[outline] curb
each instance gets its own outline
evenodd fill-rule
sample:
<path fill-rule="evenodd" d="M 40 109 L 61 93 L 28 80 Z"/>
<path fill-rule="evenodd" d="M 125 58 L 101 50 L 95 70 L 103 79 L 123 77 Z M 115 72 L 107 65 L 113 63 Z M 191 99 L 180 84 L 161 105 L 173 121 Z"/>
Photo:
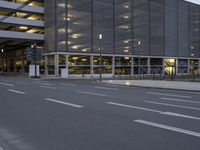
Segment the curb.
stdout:
<path fill-rule="evenodd" d="M 143 88 L 147 88 L 151 89 L 149 88 L 158 89 L 171 90 L 178 91 L 182 91 L 191 92 L 200 93 L 200 91 L 198 90 L 183 89 L 171 88 L 157 87 L 150 87 L 146 86 L 132 85 L 126 85 L 120 84 L 110 83 L 102 82 L 102 84 L 118 85 L 120 86 L 129 87 L 134 87 Z M 101 82 L 95 81 L 99 83 Z"/>

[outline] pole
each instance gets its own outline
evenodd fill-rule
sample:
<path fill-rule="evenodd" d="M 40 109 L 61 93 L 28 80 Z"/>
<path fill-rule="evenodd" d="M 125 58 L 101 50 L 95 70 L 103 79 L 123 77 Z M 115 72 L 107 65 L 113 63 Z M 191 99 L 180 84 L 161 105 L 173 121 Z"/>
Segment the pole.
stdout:
<path fill-rule="evenodd" d="M 4 68 L 3 59 L 3 55 L 4 49 L 1 49 L 2 61 L 2 66 L 1 70 L 2 68 L 2 74 L 4 72 Z"/>
<path fill-rule="evenodd" d="M 102 39 L 100 37 L 100 82 L 102 82 L 102 48 L 101 47 L 102 43 Z"/>
<path fill-rule="evenodd" d="M 36 45 L 35 44 L 31 46 L 33 51 L 33 57 L 35 69 L 35 78 L 37 78 L 37 68 L 36 55 Z"/>

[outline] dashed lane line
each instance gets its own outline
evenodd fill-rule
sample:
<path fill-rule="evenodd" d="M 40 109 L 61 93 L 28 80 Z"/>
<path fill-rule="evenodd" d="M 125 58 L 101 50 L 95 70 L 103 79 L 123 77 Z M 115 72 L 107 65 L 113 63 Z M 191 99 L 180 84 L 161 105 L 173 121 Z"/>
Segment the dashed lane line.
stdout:
<path fill-rule="evenodd" d="M 115 88 L 103 87 L 98 86 L 94 86 L 95 90 L 96 89 L 108 90 L 119 91 L 119 89 Z"/>
<path fill-rule="evenodd" d="M 150 101 L 145 101 L 146 103 L 159 105 L 168 106 L 172 107 L 181 108 L 187 109 L 196 110 L 200 111 L 200 108 L 195 107 L 191 107 L 187 106 L 177 105 L 165 103 L 156 102 Z"/>
<path fill-rule="evenodd" d="M 6 82 L 0 82 L 0 84 L 8 86 L 16 86 L 14 84 L 4 83 Z"/>
<path fill-rule="evenodd" d="M 0 145 L 0 150 L 5 150 L 1 147 Z"/>
<path fill-rule="evenodd" d="M 163 100 L 174 101 L 181 102 L 192 103 L 196 104 L 200 104 L 200 102 L 196 101 L 185 100 L 179 99 L 169 98 L 163 97 L 159 99 Z"/>
<path fill-rule="evenodd" d="M 56 88 L 55 87 L 45 86 L 38 86 L 42 88 L 43 88 L 56 90 Z"/>
<path fill-rule="evenodd" d="M 83 94 L 90 95 L 99 96 L 106 97 L 106 95 L 104 94 L 95 93 L 91 92 L 79 91 L 78 92 L 78 93 Z"/>
<path fill-rule="evenodd" d="M 129 108 L 135 109 L 139 110 L 152 112 L 157 113 L 161 115 L 173 116 L 174 117 L 185 118 L 189 119 L 200 120 L 200 118 L 188 115 L 175 113 L 173 112 L 165 112 L 158 110 L 152 109 L 141 107 L 135 106 L 124 104 L 117 103 L 111 102 L 105 102 L 108 104 L 118 106 Z"/>
<path fill-rule="evenodd" d="M 16 94 L 21 94 L 25 95 L 27 93 L 20 91 L 9 89 L 8 89 L 9 92 L 18 93 Z"/>
<path fill-rule="evenodd" d="M 177 95 L 173 94 L 159 93 L 151 92 L 147 92 L 145 93 L 153 95 L 166 96 L 176 97 L 187 98 L 193 98 L 191 96 Z"/>
<path fill-rule="evenodd" d="M 138 119 L 140 120 L 135 120 L 133 121 L 141 124 L 142 124 L 151 126 L 167 130 L 176 132 L 188 135 L 194 136 L 200 138 L 200 133 L 192 131 L 179 128 L 175 127 L 162 124 L 157 123 L 144 120 L 142 120 Z"/>
<path fill-rule="evenodd" d="M 78 108 L 83 108 L 84 106 L 79 105 L 66 102 L 54 99 L 49 98 L 45 98 L 45 100 L 52 102 L 61 104 L 73 107 Z"/>
<path fill-rule="evenodd" d="M 65 83 L 61 83 L 61 85 L 68 86 L 76 86 L 76 84 Z"/>

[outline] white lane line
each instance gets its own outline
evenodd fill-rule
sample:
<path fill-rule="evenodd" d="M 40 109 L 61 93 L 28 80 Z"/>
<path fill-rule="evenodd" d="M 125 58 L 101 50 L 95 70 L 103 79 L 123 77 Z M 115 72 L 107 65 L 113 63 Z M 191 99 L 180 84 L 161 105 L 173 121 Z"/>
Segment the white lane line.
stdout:
<path fill-rule="evenodd" d="M 1 147 L 0 145 L 0 150 L 5 150 Z"/>
<path fill-rule="evenodd" d="M 194 107 L 185 106 L 179 105 L 170 104 L 166 103 L 162 103 L 150 101 L 146 101 L 144 102 L 158 105 L 169 106 L 174 107 L 187 109 L 198 110 L 199 112 L 200 108 Z"/>
<path fill-rule="evenodd" d="M 135 120 L 133 121 L 138 123 L 147 125 L 159 128 L 168 130 L 180 133 L 189 135 L 194 136 L 200 138 L 200 133 L 192 131 L 179 128 L 166 125 L 162 124 L 160 124 L 153 122 L 142 120 Z"/>
<path fill-rule="evenodd" d="M 170 98 L 162 97 L 163 98 L 159 98 L 163 100 L 175 101 L 182 102 L 191 103 L 200 104 L 200 102 L 196 101 L 192 101 L 179 99 Z"/>
<path fill-rule="evenodd" d="M 193 98 L 191 96 L 177 95 L 172 94 L 160 93 L 151 92 L 147 92 L 147 94 L 155 95 L 166 96 L 178 97 L 185 98 Z"/>
<path fill-rule="evenodd" d="M 180 114 L 171 112 L 164 112 L 159 114 L 165 115 L 177 117 L 184 118 L 192 119 L 196 120 L 200 120 L 200 118 L 192 116 Z"/>
<path fill-rule="evenodd" d="M 68 86 L 76 86 L 76 84 L 63 83 L 61 83 L 61 85 Z"/>
<path fill-rule="evenodd" d="M 78 91 L 78 93 L 83 94 L 92 95 L 105 97 L 107 96 L 104 94 L 94 93 L 90 92 Z"/>
<path fill-rule="evenodd" d="M 55 87 L 45 86 L 39 86 L 42 88 L 51 89 L 55 89 L 53 90 L 57 89 Z"/>
<path fill-rule="evenodd" d="M 7 83 L 1 82 L 0 83 L 0 84 L 8 86 L 15 86 L 15 85 Z"/>
<path fill-rule="evenodd" d="M 124 107 L 136 109 L 141 110 L 153 112 L 158 113 L 162 113 L 162 111 L 150 109 L 141 107 L 134 106 L 123 104 L 111 102 L 106 102 L 107 104 L 119 106 Z"/>
<path fill-rule="evenodd" d="M 119 89 L 115 88 L 104 87 L 94 86 L 95 89 L 99 89 L 108 90 L 119 91 Z"/>
<path fill-rule="evenodd" d="M 25 95 L 26 93 L 21 91 L 11 90 L 13 89 L 8 89 L 9 92 L 18 93 L 16 94 L 21 94 Z"/>
<path fill-rule="evenodd" d="M 134 106 L 130 105 L 123 104 L 111 102 L 105 102 L 108 104 L 118 106 L 129 108 L 136 109 L 144 111 L 146 111 L 158 113 L 162 115 L 164 115 L 176 117 L 185 118 L 189 119 L 200 120 L 200 118 L 192 116 L 181 114 L 176 113 L 172 112 L 163 112 L 158 110 L 145 108 L 143 107 Z"/>
<path fill-rule="evenodd" d="M 77 108 L 83 108 L 83 106 L 79 105 L 66 102 L 62 101 L 49 98 L 45 98 L 45 100 L 57 103 L 69 106 Z"/>

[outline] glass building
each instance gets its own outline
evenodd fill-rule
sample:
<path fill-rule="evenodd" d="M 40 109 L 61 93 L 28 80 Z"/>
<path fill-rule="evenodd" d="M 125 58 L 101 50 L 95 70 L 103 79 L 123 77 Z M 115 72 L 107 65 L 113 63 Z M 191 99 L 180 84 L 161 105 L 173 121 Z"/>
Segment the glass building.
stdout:
<path fill-rule="evenodd" d="M 200 73 L 200 5 L 187 2 L 183 0 L 43 0 L 5 0 L 0 2 L 0 16 L 5 15 L 10 17 L 14 17 L 28 21 L 23 27 L 20 23 L 14 25 L 10 23 L 5 24 L 0 22 L 0 30 L 20 32 L 32 32 L 31 37 L 34 36 L 34 39 L 28 38 L 24 34 L 24 38 L 20 40 L 19 44 L 24 45 L 18 48 L 23 51 L 29 46 L 34 43 L 39 43 L 40 46 L 44 47 L 42 65 L 43 71 L 46 75 L 61 76 L 62 69 L 66 69 L 68 76 L 83 76 L 94 77 L 98 75 L 100 71 L 100 43 L 99 34 L 102 34 L 101 46 L 102 56 L 102 64 L 103 76 L 109 76 L 147 74 L 181 74 Z M 16 37 L 11 37 L 1 42 L 1 33 L 0 36 L 0 48 L 2 48 L 8 53 L 13 53 L 14 50 L 17 55 L 16 46 L 12 44 L 12 41 L 17 42 Z M 14 13 L 10 14 L 10 7 L 5 9 L 2 3 L 13 3 L 22 4 L 27 3 L 29 9 L 22 8 Z M 6 54 L 6 58 L 3 64 L 4 68 L 9 67 L 6 60 L 10 54 Z M 7 45 L 11 46 L 12 50 L 6 50 Z M 10 66 L 17 66 L 14 59 L 14 65 Z M 28 63 L 23 56 L 24 62 Z M 5 56 L 5 53 L 0 55 Z"/>
<path fill-rule="evenodd" d="M 100 45 L 99 34 L 102 34 L 102 56 L 103 73 L 110 76 L 119 75 L 150 74 L 185 74 L 193 72 L 199 72 L 200 64 L 200 6 L 183 0 L 48 0 L 45 4 L 46 11 L 45 16 L 45 22 L 46 26 L 45 31 L 45 57 L 47 73 L 59 76 L 61 68 L 67 68 L 69 75 L 83 75 L 94 76 L 99 73 L 99 62 Z"/>

